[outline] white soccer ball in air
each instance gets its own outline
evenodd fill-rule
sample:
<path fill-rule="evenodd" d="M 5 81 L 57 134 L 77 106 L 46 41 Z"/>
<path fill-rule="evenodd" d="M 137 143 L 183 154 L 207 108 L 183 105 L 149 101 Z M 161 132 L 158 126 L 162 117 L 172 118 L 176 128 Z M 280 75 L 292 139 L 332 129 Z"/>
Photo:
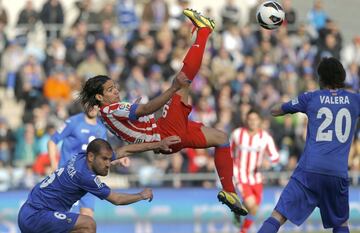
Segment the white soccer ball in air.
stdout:
<path fill-rule="evenodd" d="M 283 22 L 285 17 L 285 13 L 282 7 L 278 2 L 274 1 L 266 1 L 259 5 L 256 15 L 257 22 L 258 22 L 261 27 L 272 30 L 278 28 Z"/>

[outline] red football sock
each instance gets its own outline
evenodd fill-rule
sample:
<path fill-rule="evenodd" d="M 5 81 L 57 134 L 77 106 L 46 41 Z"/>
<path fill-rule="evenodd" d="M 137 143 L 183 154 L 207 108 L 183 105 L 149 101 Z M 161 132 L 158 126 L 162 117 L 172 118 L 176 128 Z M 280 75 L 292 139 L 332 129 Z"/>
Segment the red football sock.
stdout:
<path fill-rule="evenodd" d="M 241 229 L 240 233 L 247 233 L 254 221 L 252 218 L 248 218 L 246 217 L 241 228 Z"/>
<path fill-rule="evenodd" d="M 188 79 L 192 81 L 199 70 L 201 65 L 204 52 L 206 45 L 207 40 L 212 30 L 206 27 L 202 28 L 197 29 L 197 36 L 195 41 L 188 51 L 183 61 L 184 64 L 182 68 L 181 72 L 184 72 Z"/>
<path fill-rule="evenodd" d="M 228 192 L 232 192 L 236 193 L 235 188 L 233 182 L 233 160 L 230 153 L 230 148 L 227 144 L 227 146 L 216 147 L 215 150 L 215 159 L 214 157 L 215 165 L 221 183 L 224 190 Z"/>

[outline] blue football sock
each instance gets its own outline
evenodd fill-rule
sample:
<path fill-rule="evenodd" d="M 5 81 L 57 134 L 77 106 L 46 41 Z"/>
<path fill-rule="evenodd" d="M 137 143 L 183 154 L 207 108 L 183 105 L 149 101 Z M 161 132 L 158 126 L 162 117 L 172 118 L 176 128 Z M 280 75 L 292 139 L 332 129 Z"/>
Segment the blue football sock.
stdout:
<path fill-rule="evenodd" d="M 280 225 L 279 221 L 272 217 L 269 217 L 263 224 L 261 228 L 259 229 L 258 233 L 275 233 L 279 231 Z"/>
<path fill-rule="evenodd" d="M 348 226 L 342 226 L 338 227 L 334 227 L 333 229 L 333 233 L 350 233 Z"/>

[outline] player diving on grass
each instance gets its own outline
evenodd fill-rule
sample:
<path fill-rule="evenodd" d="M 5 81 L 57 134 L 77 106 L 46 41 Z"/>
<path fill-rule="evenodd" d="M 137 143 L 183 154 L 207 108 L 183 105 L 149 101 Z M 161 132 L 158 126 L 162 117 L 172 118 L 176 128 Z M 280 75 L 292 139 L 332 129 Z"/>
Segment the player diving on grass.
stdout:
<path fill-rule="evenodd" d="M 348 223 L 349 213 L 349 201 L 348 158 L 357 120 L 360 115 L 360 95 L 344 90 L 346 73 L 341 63 L 336 58 L 322 58 L 317 70 L 319 81 L 320 89 L 315 91 L 302 94 L 287 103 L 275 105 L 271 110 L 272 115 L 279 116 L 289 113 L 301 112 L 306 114 L 308 118 L 307 134 L 305 147 L 299 162 L 288 183 L 284 189 L 272 214 L 263 224 L 258 233 L 275 233 L 288 220 L 299 226 L 308 218 L 315 208 L 319 208 L 324 228 L 333 228 L 333 233 L 349 233 Z"/>
<path fill-rule="evenodd" d="M 79 98 L 85 109 L 98 105 L 100 108 L 100 116 L 107 127 L 119 138 L 130 143 L 153 142 L 169 136 L 176 135 L 181 138 L 181 143 L 176 144 L 171 146 L 171 154 L 185 148 L 204 148 L 215 147 L 215 164 L 223 189 L 218 194 L 219 201 L 228 206 L 235 214 L 246 215 L 248 212 L 241 202 L 236 193 L 233 181 L 233 162 L 230 151 L 230 147 L 228 137 L 225 133 L 214 128 L 205 127 L 202 123 L 193 122 L 187 118 L 192 108 L 188 103 L 189 91 L 190 84 L 199 70 L 201 65 L 203 56 L 208 38 L 214 29 L 215 25 L 214 21 L 191 9 L 186 9 L 183 13 L 191 20 L 197 32 L 196 39 L 187 53 L 183 61 L 184 64 L 181 70 L 176 76 L 171 86 L 167 90 L 157 97 L 144 104 L 122 102 L 119 98 L 119 92 L 113 80 L 104 75 L 99 75 L 87 80 L 80 94 Z M 156 120 L 152 114 L 163 107 L 162 117 Z M 169 152 L 157 151 L 162 153 L 169 154 Z"/>

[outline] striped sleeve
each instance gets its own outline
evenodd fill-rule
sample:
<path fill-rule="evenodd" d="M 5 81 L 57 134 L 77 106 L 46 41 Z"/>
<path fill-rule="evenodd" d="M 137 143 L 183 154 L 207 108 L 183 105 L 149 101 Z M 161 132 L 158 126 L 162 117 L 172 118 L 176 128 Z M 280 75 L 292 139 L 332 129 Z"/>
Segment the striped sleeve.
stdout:
<path fill-rule="evenodd" d="M 277 163 L 279 160 L 280 156 L 277 148 L 276 147 L 275 143 L 272 136 L 270 134 L 266 133 L 266 150 L 269 155 L 270 159 L 273 163 Z"/>

